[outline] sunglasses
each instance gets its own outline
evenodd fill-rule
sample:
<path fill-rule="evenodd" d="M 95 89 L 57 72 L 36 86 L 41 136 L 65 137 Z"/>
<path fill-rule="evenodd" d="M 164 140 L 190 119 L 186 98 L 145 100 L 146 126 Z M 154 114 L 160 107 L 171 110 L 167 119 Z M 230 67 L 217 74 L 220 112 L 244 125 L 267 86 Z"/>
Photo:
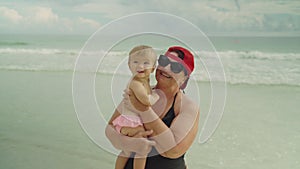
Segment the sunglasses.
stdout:
<path fill-rule="evenodd" d="M 181 64 L 177 62 L 171 62 L 168 57 L 164 55 L 160 55 L 159 59 L 158 60 L 158 64 L 163 67 L 165 67 L 170 64 L 170 67 L 172 72 L 177 74 L 181 72 L 182 71 L 184 71 L 184 74 L 187 75 L 187 71 L 182 64 Z"/>

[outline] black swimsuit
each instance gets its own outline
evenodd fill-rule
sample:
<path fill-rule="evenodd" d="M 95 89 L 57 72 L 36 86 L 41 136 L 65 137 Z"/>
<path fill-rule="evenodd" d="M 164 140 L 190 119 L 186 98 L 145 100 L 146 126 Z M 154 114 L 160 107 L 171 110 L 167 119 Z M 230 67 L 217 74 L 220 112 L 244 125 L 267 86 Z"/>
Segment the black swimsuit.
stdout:
<path fill-rule="evenodd" d="M 184 155 L 181 156 L 181 157 L 174 159 L 167 158 L 160 155 L 154 147 L 152 147 L 152 149 L 147 158 L 146 163 L 145 169 L 184 169 L 186 168 L 185 165 Z M 170 127 L 172 122 L 175 117 L 174 104 L 176 99 L 177 93 L 174 97 L 174 102 L 173 100 L 172 106 L 168 111 L 166 115 L 162 118 L 162 121 L 169 127 Z M 133 158 L 129 158 L 129 159 L 126 164 L 124 169 L 133 169 Z M 134 156 L 134 154 L 131 155 Z"/>

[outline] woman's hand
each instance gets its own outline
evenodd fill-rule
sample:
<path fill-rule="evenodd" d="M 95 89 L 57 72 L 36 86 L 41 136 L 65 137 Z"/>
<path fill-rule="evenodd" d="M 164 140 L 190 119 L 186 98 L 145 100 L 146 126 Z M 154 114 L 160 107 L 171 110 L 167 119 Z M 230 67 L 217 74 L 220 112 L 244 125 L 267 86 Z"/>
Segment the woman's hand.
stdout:
<path fill-rule="evenodd" d="M 120 133 L 126 136 L 139 138 L 142 136 L 139 136 L 145 134 L 143 133 L 145 130 L 143 126 L 138 126 L 136 127 L 122 127 L 120 131 Z"/>
<path fill-rule="evenodd" d="M 131 137 L 125 136 L 117 132 L 112 125 L 107 125 L 105 132 L 107 137 L 115 148 L 125 151 L 130 152 L 135 152 L 139 154 L 148 154 L 151 150 L 153 145 L 154 146 L 155 146 L 155 142 L 151 140 L 149 140 L 146 138 L 154 132 L 152 130 L 148 131 L 140 131 L 133 137 Z"/>

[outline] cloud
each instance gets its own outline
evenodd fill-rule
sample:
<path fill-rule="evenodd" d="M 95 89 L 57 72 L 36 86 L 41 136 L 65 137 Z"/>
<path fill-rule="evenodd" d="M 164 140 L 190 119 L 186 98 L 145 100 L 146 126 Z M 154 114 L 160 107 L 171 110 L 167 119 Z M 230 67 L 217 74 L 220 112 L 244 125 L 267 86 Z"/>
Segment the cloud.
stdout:
<path fill-rule="evenodd" d="M 24 17 L 17 12 L 16 10 L 5 7 L 0 7 L 0 13 L 7 19 L 11 22 L 15 23 L 19 23 Z"/>
<path fill-rule="evenodd" d="M 52 9 L 48 7 L 39 7 L 39 6 L 34 8 L 35 14 L 33 18 L 35 21 L 43 23 L 50 23 L 57 22 L 59 18 L 57 14 L 53 13 Z"/>
<path fill-rule="evenodd" d="M 298 1 L 275 1 L 245 0 L 239 0 L 223 1 L 219 0 L 209 1 L 200 1 L 196 0 L 182 1 L 167 0 L 163 1 L 159 0 L 143 1 L 136 1 L 133 3 L 130 1 L 119 1 L 113 0 L 105 3 L 104 2 L 100 3 L 95 1 L 91 1 L 86 3 L 79 3 L 72 7 L 72 11 L 83 13 L 93 13 L 103 17 L 106 17 L 111 20 L 137 12 L 145 12 L 149 11 L 156 12 L 163 12 L 173 14 L 187 19 L 196 25 L 205 32 L 218 32 L 253 31 L 280 31 L 300 31 L 299 27 L 300 25 L 299 21 L 300 13 L 299 14 L 300 4 Z M 279 13 L 284 15 L 278 15 Z"/>
<path fill-rule="evenodd" d="M 73 7 L 74 12 L 93 13 L 97 13 L 102 15 L 111 19 L 115 19 L 122 16 L 127 13 L 133 11 L 129 8 L 123 8 L 125 7 L 121 4 L 111 1 L 109 2 L 104 3 L 92 2 L 86 3 L 77 5 Z"/>
<path fill-rule="evenodd" d="M 279 1 L 243 0 L 234 0 L 226 1 L 216 0 L 212 1 L 210 0 L 189 0 L 185 1 L 173 0 L 164 0 L 136 1 L 104 0 L 100 2 L 97 0 L 67 0 L 63 1 L 31 1 L 16 3 L 6 3 L 5 7 L 0 7 L 0 21 L 4 28 L 13 27 L 14 23 L 22 24 L 30 30 L 30 28 L 40 29 L 40 31 L 50 31 L 50 30 L 62 32 L 90 32 L 101 26 L 100 23 L 105 23 L 130 14 L 138 12 L 160 12 L 169 13 L 186 19 L 193 23 L 206 33 L 223 32 L 267 32 L 271 31 L 284 32 L 295 32 L 300 31 L 300 2 L 295 0 Z"/>
<path fill-rule="evenodd" d="M 63 17 L 59 18 L 59 19 L 55 25 L 60 25 L 52 29 L 54 29 L 59 33 L 76 34 L 76 33 L 83 34 L 90 34 L 96 31 L 101 25 L 100 23 L 94 20 L 90 19 L 80 16 L 81 17 L 71 19 L 69 18 Z"/>
<path fill-rule="evenodd" d="M 260 30 L 263 28 L 265 20 L 264 15 L 259 13 L 253 13 L 245 11 L 239 10 L 237 10 L 235 6 L 227 6 L 225 5 L 221 6 L 209 5 L 203 6 L 203 4 L 198 4 L 194 6 L 196 6 L 198 10 L 200 10 L 203 15 L 201 15 L 197 18 L 205 22 L 199 25 L 208 24 L 210 24 L 212 28 L 213 27 L 224 30 L 254 30 L 252 29 Z"/>
<path fill-rule="evenodd" d="M 143 4 L 139 4 L 141 8 L 149 9 L 149 7 L 157 6 L 157 10 L 160 12 L 166 12 L 185 18 L 193 23 L 206 32 L 225 32 L 248 31 L 260 32 L 261 31 L 267 32 L 272 31 L 300 31 L 300 25 L 299 21 L 300 15 L 299 8 L 300 10 L 300 5 L 299 1 L 264 1 L 254 0 L 248 1 L 244 0 L 237 3 L 237 0 L 227 1 L 216 0 L 212 1 L 200 1 L 194 0 L 188 1 L 177 1 L 169 0 L 163 1 L 153 0 Z"/>
<path fill-rule="evenodd" d="M 86 24 L 92 26 L 90 27 L 99 28 L 100 26 L 100 24 L 98 22 L 91 19 L 83 18 L 84 17 L 80 17 L 78 18 L 80 23 L 85 25 Z"/>
<path fill-rule="evenodd" d="M 74 15 L 70 16 L 64 16 L 65 12 L 70 12 L 68 13 L 75 14 L 72 12 L 67 7 L 63 13 L 58 13 L 56 8 L 48 6 L 18 5 L 20 6 L 14 6 L 15 9 L 12 9 L 12 7 L 0 7 L 0 29 L 7 32 L 17 32 L 24 33 L 29 32 L 44 33 L 90 33 L 95 31 L 101 26 L 99 22 L 95 20 L 89 18 L 83 15 L 83 16 Z M 15 24 L 22 24 L 22 27 L 16 27 Z M 22 15 L 19 13 L 22 12 Z"/>

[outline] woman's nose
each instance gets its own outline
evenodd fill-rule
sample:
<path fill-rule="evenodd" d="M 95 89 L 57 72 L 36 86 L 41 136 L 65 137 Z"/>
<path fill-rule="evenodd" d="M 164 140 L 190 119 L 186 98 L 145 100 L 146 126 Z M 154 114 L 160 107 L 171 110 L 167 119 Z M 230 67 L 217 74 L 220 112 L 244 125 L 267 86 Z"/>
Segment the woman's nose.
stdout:
<path fill-rule="evenodd" d="M 169 74 L 172 74 L 171 70 L 170 65 L 168 65 L 164 67 L 162 66 L 160 66 L 157 68 Z"/>
<path fill-rule="evenodd" d="M 168 72 L 171 70 L 170 64 L 168 64 L 168 65 L 164 67 L 164 70 Z"/>

